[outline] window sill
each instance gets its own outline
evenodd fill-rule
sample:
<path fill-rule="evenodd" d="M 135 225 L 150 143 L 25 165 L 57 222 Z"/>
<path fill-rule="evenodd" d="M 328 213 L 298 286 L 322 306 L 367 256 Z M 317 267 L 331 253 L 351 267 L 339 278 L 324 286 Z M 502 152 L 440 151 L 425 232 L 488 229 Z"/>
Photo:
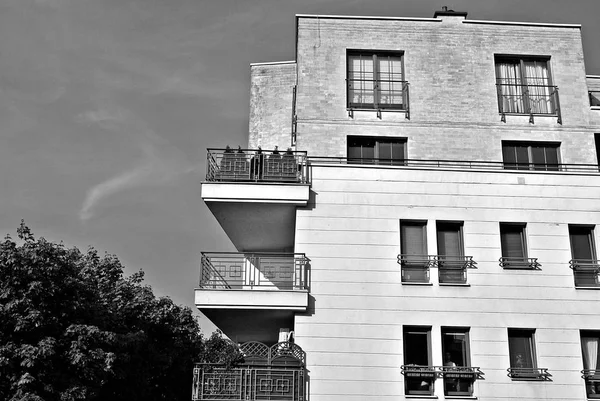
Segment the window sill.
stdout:
<path fill-rule="evenodd" d="M 387 112 L 399 112 L 404 113 L 408 112 L 408 110 L 404 108 L 359 108 L 347 107 L 347 111 L 349 112 L 358 111 Z"/>
<path fill-rule="evenodd" d="M 405 398 L 408 399 L 438 399 L 438 396 L 432 395 L 405 395 Z"/>
<path fill-rule="evenodd" d="M 469 287 L 472 286 L 468 283 L 439 283 L 439 286 L 457 287 Z"/>
<path fill-rule="evenodd" d="M 479 399 L 475 396 L 451 396 L 447 395 L 446 394 L 445 399 L 461 399 L 472 400 L 476 400 Z"/>
<path fill-rule="evenodd" d="M 590 106 L 590 109 L 593 110 L 600 110 L 600 106 Z"/>
<path fill-rule="evenodd" d="M 575 289 L 588 290 L 600 290 L 600 286 L 575 286 Z"/>
<path fill-rule="evenodd" d="M 511 381 L 525 381 L 532 382 L 530 381 L 538 382 L 542 382 L 549 381 L 548 379 L 544 378 L 511 378 Z"/>
<path fill-rule="evenodd" d="M 403 282 L 400 284 L 404 285 L 413 286 L 433 286 L 433 283 L 429 283 L 413 282 Z"/>

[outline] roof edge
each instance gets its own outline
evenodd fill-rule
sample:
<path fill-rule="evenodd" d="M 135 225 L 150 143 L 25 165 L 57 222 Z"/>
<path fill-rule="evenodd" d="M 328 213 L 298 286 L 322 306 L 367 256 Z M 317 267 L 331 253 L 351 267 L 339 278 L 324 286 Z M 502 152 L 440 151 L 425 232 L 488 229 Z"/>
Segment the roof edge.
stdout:
<path fill-rule="evenodd" d="M 442 20 L 438 18 L 432 18 L 410 17 L 395 17 L 373 16 L 362 16 L 340 15 L 327 15 L 305 14 L 295 14 L 296 18 L 306 18 L 329 19 L 355 19 L 378 20 L 395 20 L 416 21 L 420 21 L 441 22 Z"/>
<path fill-rule="evenodd" d="M 499 21 L 477 20 L 465 20 L 461 23 L 472 24 L 479 24 L 502 25 L 506 25 L 529 26 L 554 27 L 565 28 L 576 28 L 581 29 L 581 24 L 570 24 L 548 23 L 527 22 L 507 21 Z"/>
<path fill-rule="evenodd" d="M 295 64 L 296 62 L 295 60 L 289 60 L 291 61 L 286 61 L 266 62 L 262 62 L 250 63 L 250 67 L 254 66 L 273 65 L 291 64 Z"/>

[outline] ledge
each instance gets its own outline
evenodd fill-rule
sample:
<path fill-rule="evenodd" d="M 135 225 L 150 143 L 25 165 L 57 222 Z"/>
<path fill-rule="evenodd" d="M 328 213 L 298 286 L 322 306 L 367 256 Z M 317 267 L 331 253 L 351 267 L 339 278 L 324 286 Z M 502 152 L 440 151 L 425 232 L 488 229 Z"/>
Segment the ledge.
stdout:
<path fill-rule="evenodd" d="M 438 399 L 438 396 L 432 395 L 405 395 L 404 397 L 408 399 Z"/>
<path fill-rule="evenodd" d="M 207 181 L 202 183 L 201 188 L 201 197 L 206 202 L 243 202 L 266 203 L 287 203 L 302 206 L 306 206 L 309 199 L 309 184 L 285 183 L 257 183 L 235 182 L 217 182 Z"/>
<path fill-rule="evenodd" d="M 477 20 L 465 20 L 461 23 L 479 24 L 502 25 L 532 26 L 550 27 L 567 28 L 576 28 L 581 29 L 581 24 L 571 24 L 549 23 L 523 22 L 511 21 L 499 21 Z"/>
<path fill-rule="evenodd" d="M 476 400 L 479 399 L 475 396 L 445 396 L 445 399 L 461 399 L 472 400 Z"/>
<path fill-rule="evenodd" d="M 308 306 L 308 290 L 302 290 L 290 291 L 273 289 L 269 290 L 253 288 L 254 289 L 244 289 L 240 290 L 232 289 L 207 289 L 195 288 L 195 304 L 200 310 L 205 309 L 275 309 L 301 311 L 306 311 Z"/>
<path fill-rule="evenodd" d="M 439 286 L 452 287 L 469 287 L 472 286 L 468 283 L 439 283 Z"/>
<path fill-rule="evenodd" d="M 574 288 L 578 290 L 580 289 L 583 290 L 600 290 L 600 286 L 593 287 L 577 286 Z"/>
<path fill-rule="evenodd" d="M 433 286 L 433 283 L 428 283 L 410 282 L 403 282 L 400 284 L 404 285 L 413 286 Z"/>

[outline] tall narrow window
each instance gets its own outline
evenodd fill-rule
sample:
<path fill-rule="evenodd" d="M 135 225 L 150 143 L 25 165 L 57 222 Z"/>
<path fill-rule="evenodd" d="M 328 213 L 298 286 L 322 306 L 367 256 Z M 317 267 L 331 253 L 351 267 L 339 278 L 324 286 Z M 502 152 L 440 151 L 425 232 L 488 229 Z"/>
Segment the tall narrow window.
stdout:
<path fill-rule="evenodd" d="M 430 259 L 427 255 L 426 236 L 426 222 L 422 221 L 401 220 L 400 225 L 400 236 L 401 254 L 399 260 L 402 270 L 402 282 L 429 283 L 429 275 Z"/>
<path fill-rule="evenodd" d="M 508 331 L 510 364 L 509 375 L 513 379 L 536 380 L 545 380 L 550 376 L 545 368 L 537 368 L 534 339 L 535 330 L 531 329 L 510 329 L 509 327 Z"/>
<path fill-rule="evenodd" d="M 496 82 L 498 93 L 499 110 L 501 114 L 555 115 L 559 114 L 558 107 L 558 89 L 553 85 L 548 65 L 549 58 L 496 56 Z"/>
<path fill-rule="evenodd" d="M 348 142 L 347 154 L 349 163 L 364 164 L 404 165 L 406 151 L 406 138 L 381 137 L 359 136 L 348 136 L 347 140 Z"/>
<path fill-rule="evenodd" d="M 500 259 L 500 265 L 506 269 L 534 269 L 540 267 L 535 258 L 529 259 L 527 254 L 526 235 L 526 223 L 500 223 L 500 230 L 501 250 L 502 256 Z"/>
<path fill-rule="evenodd" d="M 407 84 L 404 79 L 402 53 L 388 52 L 348 51 L 347 58 L 347 96 L 349 109 L 388 109 L 407 110 Z"/>
<path fill-rule="evenodd" d="M 596 258 L 596 253 L 593 234 L 594 226 L 578 225 L 569 225 L 569 235 L 571 248 L 572 258 L 570 262 L 571 267 L 574 273 L 575 287 L 598 287 L 600 284 L 598 278 L 598 271 L 600 266 Z"/>
<path fill-rule="evenodd" d="M 539 170 L 554 171 L 559 170 L 560 165 L 559 160 L 559 155 L 560 143 L 534 142 L 508 141 L 502 141 L 502 148 L 504 169 L 532 170 Z"/>
<path fill-rule="evenodd" d="M 443 362 L 444 394 L 448 396 L 472 396 L 473 392 L 473 383 L 477 376 L 477 368 L 471 369 L 469 345 L 469 328 L 464 328 L 442 327 L 442 344 Z"/>
<path fill-rule="evenodd" d="M 583 369 L 582 373 L 585 380 L 587 396 L 590 399 L 600 399 L 600 361 L 599 357 L 600 347 L 600 331 L 593 331 L 581 330 L 581 344 L 583 363 Z"/>
<path fill-rule="evenodd" d="M 434 381 L 437 373 L 431 363 L 431 327 L 406 326 L 403 328 L 404 364 L 402 367 L 402 371 L 405 377 L 405 394 L 410 395 L 433 395 L 434 387 Z"/>
<path fill-rule="evenodd" d="M 466 283 L 466 260 L 464 256 L 463 239 L 462 228 L 464 223 L 460 222 L 438 222 L 436 223 L 437 233 L 438 263 L 439 271 L 439 277 L 440 283 Z"/>

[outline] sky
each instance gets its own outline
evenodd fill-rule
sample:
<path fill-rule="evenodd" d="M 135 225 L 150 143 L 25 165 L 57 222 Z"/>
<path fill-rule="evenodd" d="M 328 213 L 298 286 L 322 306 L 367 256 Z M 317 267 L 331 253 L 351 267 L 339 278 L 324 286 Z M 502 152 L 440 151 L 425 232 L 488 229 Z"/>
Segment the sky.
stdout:
<path fill-rule="evenodd" d="M 22 218 L 37 236 L 86 250 L 88 246 L 119 256 L 128 274 L 143 269 L 148 283 L 158 295 L 171 297 L 176 303 L 193 307 L 194 288 L 198 282 L 200 251 L 234 251 L 232 245 L 200 197 L 200 186 L 205 174 L 206 148 L 247 145 L 250 63 L 295 60 L 295 14 L 316 14 L 430 17 L 444 5 L 458 11 L 467 11 L 469 19 L 570 23 L 581 24 L 587 73 L 600 76 L 600 23 L 600 0 L 390 0 L 0 0 L 0 234 L 14 236 Z"/>

